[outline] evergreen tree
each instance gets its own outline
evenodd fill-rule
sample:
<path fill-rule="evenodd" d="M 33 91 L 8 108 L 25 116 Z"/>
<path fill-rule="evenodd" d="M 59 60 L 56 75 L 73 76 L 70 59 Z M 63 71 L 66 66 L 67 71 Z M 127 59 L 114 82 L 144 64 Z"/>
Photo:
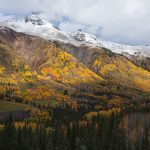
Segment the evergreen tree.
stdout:
<path fill-rule="evenodd" d="M 6 120 L 6 122 L 3 133 L 3 150 L 16 150 L 17 146 L 16 136 L 16 132 L 15 127 L 13 123 L 12 116 L 10 116 L 8 120 L 7 122 Z"/>

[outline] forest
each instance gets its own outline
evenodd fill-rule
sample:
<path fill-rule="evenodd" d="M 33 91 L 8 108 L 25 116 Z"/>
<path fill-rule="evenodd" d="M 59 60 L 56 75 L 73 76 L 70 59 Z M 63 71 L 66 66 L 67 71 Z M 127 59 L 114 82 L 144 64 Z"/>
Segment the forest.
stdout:
<path fill-rule="evenodd" d="M 10 114 L 8 117 L 1 121 L 0 130 L 0 149 L 5 150 L 117 150 L 149 150 L 150 142 L 150 113 L 148 109 L 143 109 L 137 112 L 137 110 L 121 110 L 116 108 L 109 110 L 102 111 L 98 113 L 90 112 L 82 105 L 78 110 L 72 109 L 69 105 L 65 104 L 57 107 L 53 109 L 48 109 L 45 112 L 44 109 L 38 110 L 34 110 L 34 112 L 30 113 L 30 116 L 25 116 L 21 118 L 16 118 Z"/>
<path fill-rule="evenodd" d="M 105 48 L 94 48 L 86 46 L 76 47 L 72 45 L 49 41 L 36 37 L 16 32 L 8 28 L 2 28 L 0 31 L 0 150 L 149 150 L 150 144 L 150 72 L 145 68 L 142 60 L 141 65 L 134 61 L 127 58 L 120 54 L 116 54 Z"/>

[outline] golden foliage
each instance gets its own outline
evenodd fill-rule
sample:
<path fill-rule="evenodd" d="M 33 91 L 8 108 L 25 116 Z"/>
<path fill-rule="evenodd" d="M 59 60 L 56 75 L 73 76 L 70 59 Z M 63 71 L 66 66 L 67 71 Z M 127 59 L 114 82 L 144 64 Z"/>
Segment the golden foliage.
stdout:
<path fill-rule="evenodd" d="M 109 115 L 120 113 L 120 108 L 114 108 L 107 110 L 103 110 L 96 112 L 90 112 L 84 116 L 88 119 L 89 121 L 92 117 L 100 115 L 107 117 L 111 116 Z"/>
<path fill-rule="evenodd" d="M 143 90 L 147 92 L 150 92 L 150 72 L 142 68 L 137 66 L 127 59 L 123 57 L 110 57 L 106 56 L 104 57 L 103 55 L 94 60 L 93 66 L 98 72 L 101 75 L 103 75 L 103 77 L 112 81 L 116 83 L 122 84 L 127 86 L 137 88 Z"/>
<path fill-rule="evenodd" d="M 70 54 L 58 48 L 56 52 L 56 48 L 51 49 L 51 54 L 49 51 L 49 56 L 51 55 L 50 59 L 43 65 L 42 65 L 40 69 L 41 71 L 42 76 L 48 77 L 56 81 L 57 81 L 70 84 L 76 84 L 82 82 L 93 82 L 97 80 L 102 80 L 102 78 L 94 73 L 86 67 L 81 63 L 80 63 Z"/>
<path fill-rule="evenodd" d="M 5 70 L 5 67 L 0 66 L 0 74 L 3 74 Z"/>

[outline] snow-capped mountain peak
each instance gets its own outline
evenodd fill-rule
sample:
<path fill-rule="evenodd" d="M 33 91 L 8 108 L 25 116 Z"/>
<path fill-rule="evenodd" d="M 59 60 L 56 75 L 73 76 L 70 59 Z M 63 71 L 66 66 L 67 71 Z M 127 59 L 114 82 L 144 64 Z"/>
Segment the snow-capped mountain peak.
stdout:
<path fill-rule="evenodd" d="M 56 40 L 58 33 L 59 35 L 61 31 L 60 31 L 50 23 L 50 22 L 43 18 L 38 14 L 32 13 L 31 15 L 24 17 L 26 18 L 16 19 L 10 19 L 5 22 L 1 23 L 4 26 L 6 26 L 18 32 L 21 32 L 32 35 L 39 36 L 46 39 L 52 40 Z"/>
<path fill-rule="evenodd" d="M 32 14 L 26 17 L 25 16 L 25 21 L 26 23 L 30 22 L 34 25 L 44 25 L 44 20 L 40 18 L 37 14 L 32 13 Z"/>
<path fill-rule="evenodd" d="M 71 35 L 76 41 L 90 43 L 88 44 L 92 44 L 96 43 L 97 39 L 96 36 L 83 32 L 78 30 L 77 32 L 71 33 Z"/>
<path fill-rule="evenodd" d="M 133 55 L 139 55 L 143 57 L 150 57 L 150 46 L 133 46 L 118 44 L 102 40 L 103 39 L 96 38 L 96 36 L 83 32 L 81 31 L 83 30 L 79 30 L 75 32 L 66 32 L 62 31 L 57 28 L 51 23 L 46 19 L 45 19 L 39 15 L 41 14 L 35 13 L 30 14 L 32 15 L 27 16 L 24 18 L 18 19 L 16 16 L 15 20 L 13 16 L 13 18 L 6 21 L 0 23 L 0 26 L 5 26 L 10 28 L 16 31 L 17 32 L 22 32 L 27 34 L 32 35 L 38 36 L 44 38 L 48 40 L 55 41 L 53 40 L 58 41 L 66 43 L 70 43 L 77 46 L 84 45 L 95 47 L 103 47 L 107 48 L 116 53 L 119 53 L 124 55 L 128 54 Z"/>
<path fill-rule="evenodd" d="M 75 40 L 80 41 L 85 41 L 86 39 L 86 38 L 85 34 L 81 32 L 78 32 L 73 35 L 73 36 Z"/>

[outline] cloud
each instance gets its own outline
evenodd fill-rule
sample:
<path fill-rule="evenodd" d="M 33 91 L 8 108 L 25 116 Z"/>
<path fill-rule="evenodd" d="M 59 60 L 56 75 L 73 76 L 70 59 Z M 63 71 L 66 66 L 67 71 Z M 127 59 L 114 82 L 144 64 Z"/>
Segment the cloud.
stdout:
<path fill-rule="evenodd" d="M 69 21 L 64 21 L 66 22 L 62 22 L 59 24 L 59 28 L 64 31 L 69 31 L 73 32 L 79 30 L 83 30 L 81 31 L 86 32 L 97 35 L 98 37 L 101 32 L 101 27 L 94 25 L 89 25 L 76 23 Z"/>
<path fill-rule="evenodd" d="M 136 44 L 150 44 L 150 18 L 149 20 L 150 12 L 150 1 L 148 0 L 89 0 L 27 0 L 23 1 L 19 0 L 0 0 L 0 12 L 7 13 L 25 14 L 34 11 L 40 11 L 44 14 L 52 21 L 60 23 L 60 28 L 65 29 L 63 30 L 73 31 L 81 28 L 86 31 L 97 35 L 101 35 L 101 37 L 107 40 L 123 43 Z"/>

